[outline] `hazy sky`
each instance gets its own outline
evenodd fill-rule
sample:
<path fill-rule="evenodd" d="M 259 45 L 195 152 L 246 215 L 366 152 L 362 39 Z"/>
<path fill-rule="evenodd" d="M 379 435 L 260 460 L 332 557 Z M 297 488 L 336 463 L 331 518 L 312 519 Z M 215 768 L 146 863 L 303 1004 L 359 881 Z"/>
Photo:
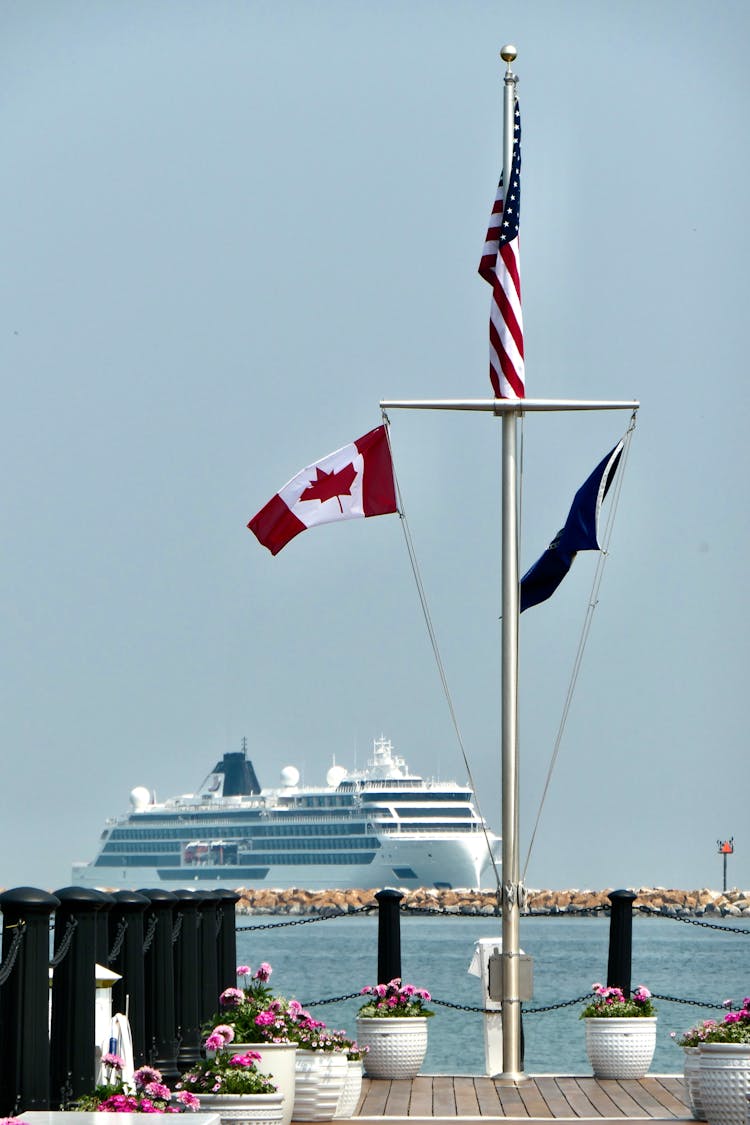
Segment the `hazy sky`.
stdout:
<path fill-rule="evenodd" d="M 734 835 L 729 883 L 749 886 L 746 572 L 750 546 L 747 495 L 747 218 L 750 6 L 743 0 L 594 2 L 142 0 L 5 0 L 0 4 L 2 283 L 2 756 L 0 885 L 67 886 L 73 861 L 92 858 L 105 816 L 127 811 L 130 788 L 145 784 L 162 796 L 192 791 L 223 753 L 247 742 L 261 783 L 272 785 L 286 763 L 320 783 L 331 761 L 363 765 L 373 738 L 384 732 L 417 771 L 465 781 L 396 516 L 311 529 L 273 559 L 246 529 L 246 521 L 299 469 L 378 425 L 380 398 L 487 397 L 488 289 L 476 272 L 501 161 L 502 43 L 515 41 L 524 137 L 521 242 L 528 395 L 642 400 L 594 626 L 528 875 L 530 887 L 721 886 L 717 839 Z M 391 412 L 396 466 L 450 685 L 485 815 L 499 829 L 500 423 L 489 415 Z M 551 753 L 594 574 L 595 556 L 580 556 L 554 599 L 523 614 L 521 633 L 521 822 L 523 859 Z M 529 415 L 524 426 L 522 568 L 534 561 L 563 522 L 574 491 L 625 429 L 627 415 Z"/>

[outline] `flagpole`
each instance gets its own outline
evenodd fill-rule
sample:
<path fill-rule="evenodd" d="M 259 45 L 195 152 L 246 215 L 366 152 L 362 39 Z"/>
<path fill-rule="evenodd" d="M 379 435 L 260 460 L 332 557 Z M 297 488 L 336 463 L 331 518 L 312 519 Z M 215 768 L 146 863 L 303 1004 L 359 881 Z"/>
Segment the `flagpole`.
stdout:
<path fill-rule="evenodd" d="M 521 1056 L 521 1020 L 519 990 L 519 925 L 520 921 L 518 783 L 518 653 L 519 607 L 517 429 L 517 411 L 502 413 L 502 565 L 501 704 L 502 868 L 502 1030 L 503 1078 L 515 1082 L 524 1077 Z M 509 45 L 501 49 L 501 57 L 506 63 L 503 105 L 503 185 L 506 193 L 511 182 L 516 88 L 517 79 L 510 67 L 517 54 L 516 49 Z"/>

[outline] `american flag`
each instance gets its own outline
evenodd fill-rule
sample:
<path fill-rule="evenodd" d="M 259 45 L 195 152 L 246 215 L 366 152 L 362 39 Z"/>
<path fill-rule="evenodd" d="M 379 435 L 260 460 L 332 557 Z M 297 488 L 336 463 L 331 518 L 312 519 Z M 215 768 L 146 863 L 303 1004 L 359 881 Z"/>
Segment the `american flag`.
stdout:
<path fill-rule="evenodd" d="M 519 235 L 521 154 L 520 149 L 521 131 L 520 110 L 516 99 L 514 114 L 514 132 L 512 162 L 506 207 L 504 203 L 503 179 L 501 175 L 478 272 L 492 287 L 489 333 L 490 337 L 490 377 L 495 396 L 501 398 L 523 398 L 525 393 L 524 352 L 520 280 Z"/>

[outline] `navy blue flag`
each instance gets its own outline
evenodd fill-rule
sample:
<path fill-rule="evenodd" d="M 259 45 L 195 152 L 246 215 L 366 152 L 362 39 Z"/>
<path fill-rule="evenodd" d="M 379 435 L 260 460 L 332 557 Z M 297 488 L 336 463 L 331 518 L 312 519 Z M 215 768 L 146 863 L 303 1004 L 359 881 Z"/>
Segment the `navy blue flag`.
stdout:
<path fill-rule="evenodd" d="M 520 612 L 545 600 L 553 594 L 569 570 L 577 552 L 583 550 L 601 550 L 598 540 L 598 519 L 601 506 L 616 472 L 624 444 L 622 439 L 612 451 L 608 453 L 576 493 L 564 526 L 558 533 L 542 556 L 537 560 L 521 579 L 520 588 Z"/>

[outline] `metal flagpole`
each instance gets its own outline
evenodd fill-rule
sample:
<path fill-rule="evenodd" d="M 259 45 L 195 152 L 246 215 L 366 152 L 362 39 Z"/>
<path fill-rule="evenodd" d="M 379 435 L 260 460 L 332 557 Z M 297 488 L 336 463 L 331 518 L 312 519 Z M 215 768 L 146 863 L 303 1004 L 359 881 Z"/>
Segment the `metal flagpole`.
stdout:
<path fill-rule="evenodd" d="M 519 931 L 520 911 L 518 815 L 518 649 L 519 612 L 518 541 L 517 412 L 510 411 L 502 415 L 502 540 L 501 733 L 502 829 L 502 1032 L 503 1078 L 516 1081 L 523 1077 L 521 1057 L 521 1011 L 519 993 Z M 511 180 L 516 80 L 510 65 L 517 53 L 513 46 L 501 49 L 501 56 L 507 65 L 504 83 L 503 118 L 503 183 L 506 196 Z"/>
<path fill-rule="evenodd" d="M 502 658 L 501 703 L 502 864 L 503 880 L 502 909 L 502 1002 L 503 1072 L 498 1078 L 514 1085 L 525 1080 L 521 1057 L 521 990 L 519 926 L 524 894 L 520 879 L 519 846 L 518 717 L 518 650 L 519 616 L 517 421 L 519 414 L 537 411 L 602 410 L 615 409 L 638 410 L 638 401 L 523 399 L 389 400 L 380 402 L 380 408 L 470 410 L 491 412 L 502 419 L 502 624 L 501 647 Z M 507 46 L 499 52 L 506 63 L 503 110 L 503 185 L 510 183 L 513 146 L 516 77 L 509 66 L 517 54 L 515 47 Z"/>

